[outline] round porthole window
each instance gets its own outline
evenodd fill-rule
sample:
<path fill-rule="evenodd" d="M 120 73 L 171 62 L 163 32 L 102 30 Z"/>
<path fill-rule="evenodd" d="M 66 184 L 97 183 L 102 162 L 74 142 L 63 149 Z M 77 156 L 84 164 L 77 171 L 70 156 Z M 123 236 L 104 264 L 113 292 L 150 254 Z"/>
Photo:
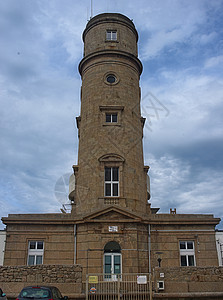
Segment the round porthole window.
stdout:
<path fill-rule="evenodd" d="M 113 84 L 116 82 L 116 77 L 112 74 L 108 74 L 110 75 L 107 75 L 106 79 L 108 83 Z"/>
<path fill-rule="evenodd" d="M 118 84 L 120 79 L 119 80 L 119 76 L 116 74 L 112 72 L 114 71 L 109 71 L 111 72 L 107 72 L 106 75 L 105 73 L 103 79 L 104 83 L 110 86 L 112 86 Z"/>

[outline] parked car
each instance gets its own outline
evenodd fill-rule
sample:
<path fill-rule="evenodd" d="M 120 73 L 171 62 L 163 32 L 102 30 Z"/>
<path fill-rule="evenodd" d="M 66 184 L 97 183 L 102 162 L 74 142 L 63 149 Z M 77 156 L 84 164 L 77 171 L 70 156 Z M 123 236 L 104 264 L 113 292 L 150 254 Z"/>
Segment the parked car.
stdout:
<path fill-rule="evenodd" d="M 68 298 L 67 296 L 63 297 L 61 294 L 61 293 L 58 288 L 51 286 L 29 286 L 24 288 L 23 288 L 16 300 L 38 299 L 51 300 L 68 300 Z"/>
<path fill-rule="evenodd" d="M 1 288 L 0 289 L 0 300 L 7 300 L 6 294 L 3 292 Z"/>

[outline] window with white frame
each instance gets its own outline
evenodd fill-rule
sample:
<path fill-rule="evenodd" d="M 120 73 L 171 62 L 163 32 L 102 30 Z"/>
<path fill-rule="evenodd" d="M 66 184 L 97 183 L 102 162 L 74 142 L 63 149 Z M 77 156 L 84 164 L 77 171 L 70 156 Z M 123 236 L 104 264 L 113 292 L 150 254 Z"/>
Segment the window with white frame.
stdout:
<path fill-rule="evenodd" d="M 195 266 L 195 255 L 194 242 L 192 241 L 180 241 L 180 258 L 181 266 Z"/>
<path fill-rule="evenodd" d="M 27 264 L 30 265 L 38 265 L 43 264 L 43 258 L 44 246 L 44 242 L 42 241 L 29 241 L 28 248 L 28 259 Z"/>
<path fill-rule="evenodd" d="M 122 126 L 122 115 L 124 108 L 123 106 L 114 105 L 110 105 L 108 106 L 99 106 L 99 108 L 101 112 L 101 125 L 104 126 Z M 117 159 L 114 160 L 117 161 Z"/>
<path fill-rule="evenodd" d="M 117 113 L 106 113 L 106 123 L 117 123 L 118 122 Z"/>
<path fill-rule="evenodd" d="M 108 197 L 118 197 L 119 195 L 119 168 L 117 167 L 105 167 L 105 196 Z"/>
<path fill-rule="evenodd" d="M 111 41 L 116 41 L 117 39 L 117 31 L 115 30 L 107 30 L 106 33 L 106 40 Z"/>

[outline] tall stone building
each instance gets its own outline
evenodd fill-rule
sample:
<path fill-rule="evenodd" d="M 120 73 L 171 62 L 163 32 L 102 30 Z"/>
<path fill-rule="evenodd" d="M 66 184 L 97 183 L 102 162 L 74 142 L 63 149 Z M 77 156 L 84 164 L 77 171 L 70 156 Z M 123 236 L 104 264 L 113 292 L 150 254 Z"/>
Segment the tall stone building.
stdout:
<path fill-rule="evenodd" d="M 144 120 L 140 114 L 140 93 L 139 80 L 142 69 L 142 65 L 137 56 L 137 45 L 138 35 L 134 25 L 127 17 L 117 14 L 103 14 L 93 18 L 87 25 L 83 34 L 84 46 L 84 57 L 80 63 L 79 70 L 82 78 L 81 101 L 81 116 L 77 118 L 79 133 L 78 165 L 74 167 L 76 183 L 76 188 L 73 194 L 75 203 L 72 214 L 81 216 L 86 215 L 88 219 L 82 224 L 78 225 L 79 241 L 77 249 L 77 260 L 91 272 L 102 272 L 102 264 L 104 255 L 104 271 L 116 270 L 118 272 L 138 272 L 146 269 L 147 245 L 147 226 L 140 220 L 147 218 L 151 212 L 147 199 L 147 175 L 148 167 L 144 166 L 143 160 L 142 135 Z M 131 259 L 122 264 L 122 260 L 130 256 Z"/>
<path fill-rule="evenodd" d="M 218 260 L 215 241 L 215 226 L 221 221 L 211 215 L 176 214 L 175 210 L 168 214 L 159 214 L 157 209 L 150 206 L 149 178 L 147 174 L 149 167 L 144 165 L 142 142 L 145 119 L 141 116 L 140 105 L 141 95 L 139 81 L 142 70 L 142 64 L 138 58 L 137 49 L 138 34 L 132 21 L 123 15 L 114 13 L 96 15 L 88 22 L 83 34 L 84 48 L 84 56 L 79 65 L 79 69 L 82 80 L 81 97 L 81 112 L 77 122 L 79 140 L 78 163 L 73 166 L 74 174 L 71 178 L 69 195 L 72 205 L 71 213 L 63 214 L 46 214 L 10 215 L 1 219 L 7 226 L 7 236 L 4 262 L 5 266 L 45 264 L 64 265 L 80 264 L 83 268 L 83 278 L 90 273 L 98 274 L 102 272 L 107 280 L 116 280 L 121 273 L 149 273 L 154 267 L 205 267 L 218 266 Z"/>

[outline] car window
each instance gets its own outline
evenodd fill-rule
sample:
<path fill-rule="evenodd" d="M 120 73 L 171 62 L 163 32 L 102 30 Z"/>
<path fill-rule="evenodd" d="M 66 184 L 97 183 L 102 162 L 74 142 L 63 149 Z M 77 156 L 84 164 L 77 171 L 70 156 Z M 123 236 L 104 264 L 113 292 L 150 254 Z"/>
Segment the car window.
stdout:
<path fill-rule="evenodd" d="M 37 288 L 26 288 L 21 291 L 20 296 L 22 298 L 50 298 L 50 293 L 48 289 L 36 287 Z"/>

